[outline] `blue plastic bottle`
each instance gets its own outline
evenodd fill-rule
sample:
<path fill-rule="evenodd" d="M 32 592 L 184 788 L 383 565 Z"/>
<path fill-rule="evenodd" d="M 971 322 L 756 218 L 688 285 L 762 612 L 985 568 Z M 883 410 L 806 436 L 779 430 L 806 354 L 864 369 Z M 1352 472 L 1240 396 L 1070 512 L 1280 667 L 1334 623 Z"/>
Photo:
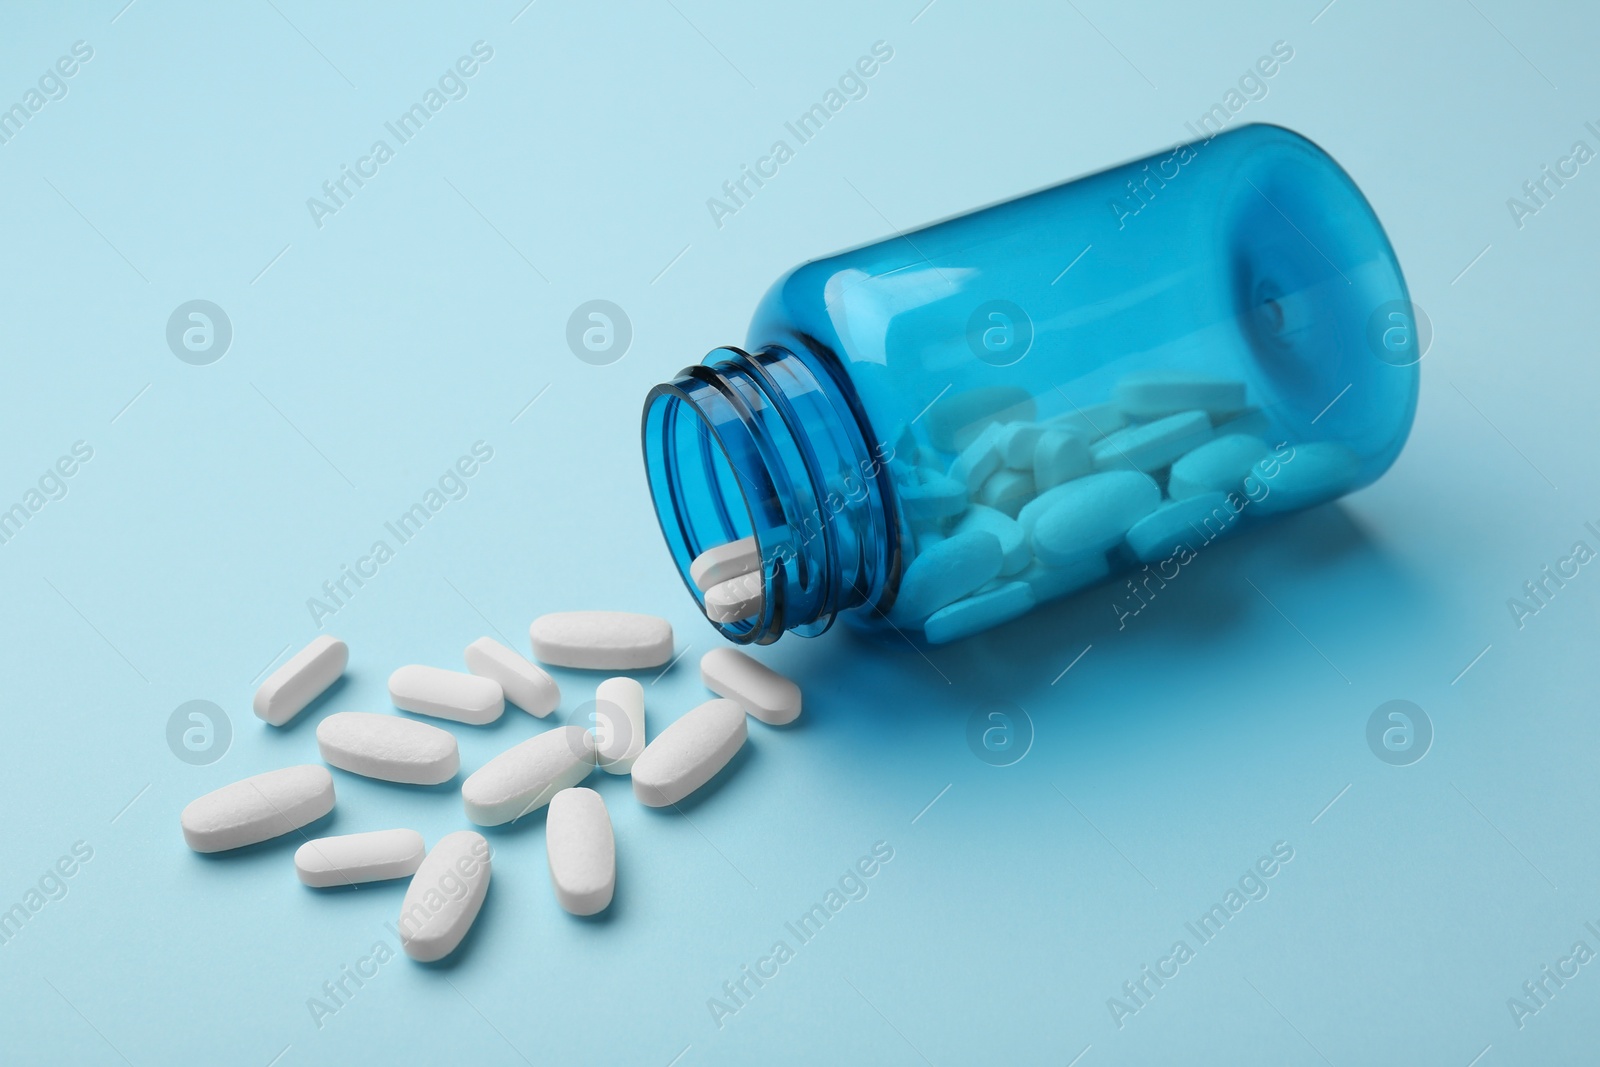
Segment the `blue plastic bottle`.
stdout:
<path fill-rule="evenodd" d="M 1413 423 L 1420 353 L 1406 283 L 1378 219 L 1349 176 L 1315 144 L 1283 128 L 1255 124 L 798 267 L 776 283 L 756 311 L 744 349 L 721 348 L 649 394 L 642 423 L 645 463 L 661 527 L 688 588 L 705 604 L 688 568 L 705 549 L 754 535 L 763 563 L 756 613 L 718 625 L 733 641 L 769 643 L 788 630 L 815 636 L 840 615 L 940 644 L 1008 621 L 1047 601 L 1137 567 L 1170 576 L 1214 539 L 1368 485 L 1393 463 Z"/>

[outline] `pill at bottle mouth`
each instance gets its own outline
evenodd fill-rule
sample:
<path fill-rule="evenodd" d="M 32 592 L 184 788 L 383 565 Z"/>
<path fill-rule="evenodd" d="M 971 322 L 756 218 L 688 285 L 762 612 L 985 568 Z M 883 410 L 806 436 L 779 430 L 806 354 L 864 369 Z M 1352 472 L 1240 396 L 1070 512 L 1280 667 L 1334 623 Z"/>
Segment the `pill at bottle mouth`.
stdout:
<path fill-rule="evenodd" d="M 1033 473 L 1036 490 L 1042 492 L 1069 481 L 1092 473 L 1094 468 L 1089 439 L 1060 429 L 1051 429 L 1042 434 L 1036 443 L 1033 459 Z"/>
<path fill-rule="evenodd" d="M 492 680 L 500 685 L 505 698 L 531 715 L 541 718 L 548 716 L 560 703 L 559 686 L 549 674 L 513 650 L 489 637 L 483 637 L 475 641 L 464 650 L 464 659 L 470 673 Z"/>
<path fill-rule="evenodd" d="M 302 844 L 293 857 L 297 875 L 302 884 L 315 888 L 335 887 L 413 876 L 425 856 L 424 841 L 420 833 L 409 829 L 391 829 L 320 838 Z"/>
<path fill-rule="evenodd" d="M 270 725 L 281 726 L 289 722 L 336 681 L 348 665 L 348 647 L 344 641 L 322 634 L 295 654 L 264 681 L 255 693 L 252 706 L 255 714 Z"/>
<path fill-rule="evenodd" d="M 535 658 L 547 664 L 577 669 L 630 670 L 662 666 L 672 659 L 673 637 L 671 625 L 664 619 L 649 615 L 612 611 L 576 611 L 542 615 L 530 624 L 530 638 Z"/>
<path fill-rule="evenodd" d="M 1148 476 L 1130 471 L 1113 471 L 1094 475 L 1071 482 L 1053 491 L 1057 495 L 1048 510 L 1037 518 L 1030 539 L 1034 556 L 1047 565 L 1061 565 L 1089 553 L 1105 551 L 1117 545 L 1134 523 L 1155 509 L 1162 499 L 1159 487 Z"/>
<path fill-rule="evenodd" d="M 491 875 L 492 858 L 488 840 L 474 831 L 455 831 L 440 839 L 419 865 L 406 891 L 397 927 L 404 952 L 418 962 L 435 962 L 454 952 L 470 930 L 486 898 Z"/>
<path fill-rule="evenodd" d="M 1258 437 L 1242 434 L 1228 434 L 1214 439 L 1186 454 L 1173 463 L 1168 479 L 1168 494 L 1174 501 L 1211 492 L 1226 492 L 1238 490 L 1256 462 L 1271 450 L 1267 443 Z"/>
<path fill-rule="evenodd" d="M 1246 385 L 1241 381 L 1216 379 L 1180 372 L 1162 372 L 1153 371 L 1133 374 L 1121 379 L 1113 389 L 1113 400 L 1120 407 L 1135 417 L 1148 420 L 1156 419 L 1186 411 L 1197 410 L 1213 416 L 1230 416 L 1246 408 Z"/>
<path fill-rule="evenodd" d="M 690 567 L 690 576 L 697 589 L 703 593 L 719 583 L 760 568 L 762 563 L 756 539 L 752 536 L 708 548 L 694 559 Z"/>
<path fill-rule="evenodd" d="M 1279 451 L 1258 461 L 1245 480 L 1244 493 L 1261 514 L 1272 514 L 1301 509 L 1348 492 L 1360 472 L 1360 458 L 1345 446 L 1332 442 L 1302 442 L 1293 446 L 1287 458 Z"/>
<path fill-rule="evenodd" d="M 704 594 L 704 604 L 707 617 L 714 622 L 729 623 L 743 620 L 759 615 L 763 608 L 763 596 L 764 576 L 759 572 L 750 572 L 715 585 Z"/>
<path fill-rule="evenodd" d="M 999 574 L 1004 564 L 1004 553 L 999 538 L 984 530 L 969 530 L 950 537 L 917 556 L 904 571 L 889 618 L 897 625 L 916 625 L 943 606 L 974 591 Z"/>
<path fill-rule="evenodd" d="M 645 744 L 645 697 L 642 685 L 632 678 L 616 677 L 601 682 L 596 691 L 595 725 L 590 731 L 595 737 L 596 761 L 601 770 L 617 775 L 628 774 Z"/>
<path fill-rule="evenodd" d="M 734 700 L 749 714 L 770 725 L 779 726 L 793 722 L 801 713 L 802 699 L 800 688 L 791 680 L 738 649 L 720 647 L 707 652 L 700 661 L 701 678 L 705 686 L 720 697 Z"/>
<path fill-rule="evenodd" d="M 1132 525 L 1127 534 L 1127 545 L 1142 562 L 1151 563 L 1167 559 L 1179 553 L 1179 545 L 1195 551 L 1228 531 L 1238 519 L 1239 511 L 1231 505 L 1228 495 L 1220 492 L 1209 492 L 1166 503 Z"/>
<path fill-rule="evenodd" d="M 1018 522 L 1004 513 L 983 505 L 973 504 L 954 529 L 955 535 L 974 530 L 980 530 L 992 534 L 999 540 L 1002 551 L 1002 564 L 999 574 L 1005 576 L 1014 574 L 1026 567 L 1032 558 L 1027 536 Z"/>
<path fill-rule="evenodd" d="M 987 592 L 983 592 L 954 602 L 931 615 L 924 625 L 924 634 L 930 644 L 944 644 L 993 627 L 1024 614 L 1035 606 L 1035 598 L 1030 585 L 1021 581 L 1013 581 Z"/>
<path fill-rule="evenodd" d="M 471 725 L 485 725 L 498 719 L 504 711 L 504 694 L 500 685 L 490 678 L 423 665 L 408 665 L 394 671 L 387 682 L 390 696 L 395 706 L 403 710 Z"/>
<path fill-rule="evenodd" d="M 194 800 L 181 812 L 180 821 L 186 843 L 195 851 L 205 853 L 224 851 L 262 842 L 295 831 L 330 813 L 335 803 L 334 783 L 327 768 L 316 765 L 299 765 L 263 773 L 237 781 Z"/>
<path fill-rule="evenodd" d="M 1129 469 L 1149 473 L 1165 468 L 1178 458 L 1209 440 L 1212 432 L 1209 419 L 1203 411 L 1191 411 L 1169 416 L 1152 422 L 1131 426 L 1112 434 L 1093 446 L 1090 453 L 1098 470 L 1120 470 Z"/>
<path fill-rule="evenodd" d="M 602 796 L 592 789 L 576 787 L 563 790 L 550 801 L 546 827 L 547 858 L 553 887 L 560 907 L 573 915 L 584 916 L 596 914 L 610 905 L 614 894 L 616 872 L 613 828 Z"/>
<path fill-rule="evenodd" d="M 331 765 L 361 776 L 403 784 L 436 785 L 450 780 L 459 770 L 459 753 L 456 738 L 441 728 L 393 715 L 358 712 L 342 712 L 329 715 L 318 724 L 316 734 L 322 758 Z"/>
<path fill-rule="evenodd" d="M 461 788 L 467 818 L 478 826 L 495 826 L 514 821 L 546 805 L 555 793 L 581 782 L 595 767 L 595 741 L 589 730 L 576 725 L 559 727 L 538 735 L 499 754 L 468 777 Z"/>
<path fill-rule="evenodd" d="M 747 738 L 747 713 L 736 701 L 715 698 L 696 707 L 671 724 L 649 744 L 634 765 L 632 773 L 633 790 L 637 799 L 646 806 L 661 807 L 676 804 L 710 781 L 737 753 Z"/>

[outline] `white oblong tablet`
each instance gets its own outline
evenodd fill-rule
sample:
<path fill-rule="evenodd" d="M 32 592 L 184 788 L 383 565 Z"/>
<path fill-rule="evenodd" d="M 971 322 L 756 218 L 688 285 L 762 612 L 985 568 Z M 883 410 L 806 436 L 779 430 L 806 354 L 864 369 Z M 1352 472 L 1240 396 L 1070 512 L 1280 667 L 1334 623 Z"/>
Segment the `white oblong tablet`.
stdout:
<path fill-rule="evenodd" d="M 513 821 L 545 805 L 559 790 L 579 784 L 595 766 L 594 738 L 588 729 L 574 725 L 555 728 L 521 743 L 499 754 L 467 778 L 461 787 L 466 816 L 477 825 L 494 826 Z"/>
<path fill-rule="evenodd" d="M 737 753 L 747 738 L 747 713 L 737 702 L 727 699 L 715 699 L 697 706 L 670 725 L 649 744 L 632 767 L 632 783 L 635 797 L 647 806 L 662 807 L 677 803 L 711 780 Z"/>
<path fill-rule="evenodd" d="M 713 621 L 725 623 L 743 620 L 760 614 L 763 606 L 764 575 L 757 570 L 717 584 L 704 593 L 704 606 L 707 617 Z"/>
<path fill-rule="evenodd" d="M 1002 512 L 980 504 L 973 504 L 953 530 L 956 535 L 972 530 L 981 530 L 991 533 L 999 540 L 1003 554 L 1000 576 L 1013 575 L 1028 565 L 1031 558 L 1027 535 L 1015 520 Z"/>
<path fill-rule="evenodd" d="M 1101 403 L 1071 410 L 1048 419 L 1044 424 L 1048 428 L 1061 429 L 1092 442 L 1123 428 L 1129 423 L 1128 415 L 1113 403 Z"/>
<path fill-rule="evenodd" d="M 1349 490 L 1358 476 L 1361 462 L 1357 454 L 1341 444 L 1325 441 L 1294 444 L 1288 458 L 1283 458 L 1283 448 L 1258 461 L 1245 481 L 1244 492 L 1260 513 L 1279 513 L 1303 508 L 1332 499 Z"/>
<path fill-rule="evenodd" d="M 1135 523 L 1126 534 L 1129 547 L 1141 561 L 1149 563 L 1157 562 L 1179 554 L 1179 545 L 1197 551 L 1226 532 L 1238 518 L 1240 512 L 1230 505 L 1228 496 L 1220 492 L 1210 492 L 1166 503 Z"/>
<path fill-rule="evenodd" d="M 974 591 L 999 574 L 1004 564 L 1004 552 L 997 536 L 984 530 L 970 530 L 949 537 L 918 555 L 907 568 L 902 578 L 889 616 L 896 625 L 918 625 L 936 610 Z"/>
<path fill-rule="evenodd" d="M 483 637 L 475 641 L 464 650 L 464 659 L 470 673 L 495 681 L 500 685 L 505 698 L 535 717 L 545 718 L 559 705 L 560 693 L 557 683 L 542 669 L 511 649 L 489 637 Z"/>
<path fill-rule="evenodd" d="M 701 678 L 706 687 L 719 696 L 736 701 L 751 715 L 770 725 L 785 725 L 795 720 L 801 712 L 802 702 L 801 692 L 796 683 L 738 649 L 720 647 L 707 652 L 700 661 Z"/>
<path fill-rule="evenodd" d="M 549 664 L 577 669 L 630 670 L 661 666 L 672 659 L 673 639 L 671 625 L 665 619 L 643 614 L 609 611 L 577 611 L 542 615 L 530 624 L 530 638 L 535 658 Z"/>
<path fill-rule="evenodd" d="M 561 790 L 550 801 L 546 827 L 547 855 L 552 883 L 560 906 L 571 914 L 582 916 L 593 915 L 605 909 L 613 899 L 616 873 L 614 834 L 606 807 L 600 794 L 588 788 L 577 787 Z"/>
<path fill-rule="evenodd" d="M 317 888 L 343 886 L 410 876 L 416 872 L 425 855 L 424 841 L 420 833 L 409 829 L 390 829 L 315 839 L 300 846 L 294 858 L 298 878 L 305 885 Z"/>
<path fill-rule="evenodd" d="M 1033 463 L 1033 455 L 1037 441 L 1045 430 L 1044 424 L 1031 422 L 1013 422 L 1004 424 L 1001 430 L 1000 449 L 1007 467 L 1019 471 L 1031 471 Z"/>
<path fill-rule="evenodd" d="M 1256 462 L 1271 450 L 1267 443 L 1258 437 L 1246 434 L 1228 434 L 1216 438 L 1186 454 L 1174 462 L 1169 475 L 1168 494 L 1174 501 L 1211 492 L 1227 492 L 1238 490 Z"/>
<path fill-rule="evenodd" d="M 947 474 L 950 478 L 963 486 L 969 495 L 977 492 L 984 482 L 1004 465 L 1005 458 L 1002 446 L 1004 438 L 1004 424 L 992 423 L 983 428 L 972 442 L 964 448 L 952 463 Z"/>
<path fill-rule="evenodd" d="M 624 676 L 604 680 L 596 689 L 596 725 L 590 730 L 595 738 L 596 761 L 601 770 L 618 775 L 630 773 L 632 766 L 645 745 L 645 704 L 643 687 L 635 680 Z"/>
<path fill-rule="evenodd" d="M 504 711 L 504 693 L 498 682 L 485 677 L 423 665 L 409 665 L 393 671 L 387 683 L 393 705 L 403 710 L 472 725 L 483 725 L 497 720 Z"/>
<path fill-rule="evenodd" d="M 455 950 L 469 931 L 485 900 L 491 875 L 491 851 L 487 839 L 473 831 L 456 831 L 441 838 L 421 862 L 406 891 L 397 928 L 406 955 L 421 962 L 438 961 Z"/>
<path fill-rule="evenodd" d="M 1187 411 L 1144 424 L 1128 427 L 1108 436 L 1092 447 L 1091 452 L 1095 467 L 1100 470 L 1134 470 L 1147 473 L 1157 471 L 1209 440 L 1212 433 L 1210 420 L 1204 411 Z"/>
<path fill-rule="evenodd" d="M 1030 585 L 1022 581 L 1012 581 L 992 590 L 959 600 L 935 612 L 924 624 L 924 634 L 930 644 L 942 644 L 979 632 L 1015 618 L 1025 613 L 1036 604 Z"/>
<path fill-rule="evenodd" d="M 1027 583 L 1033 591 L 1035 602 L 1042 603 L 1089 586 L 1109 576 L 1110 571 L 1108 559 L 1102 552 L 1078 558 L 1057 566 L 1049 566 L 1036 561 L 1016 578 Z"/>
<path fill-rule="evenodd" d="M 327 716 L 318 724 L 316 734 L 322 758 L 331 765 L 358 775 L 403 784 L 434 785 L 449 781 L 459 770 L 459 753 L 456 738 L 448 732 L 428 724 L 394 715 L 358 712 L 342 712 Z"/>
<path fill-rule="evenodd" d="M 322 634 L 294 655 L 266 679 L 255 693 L 252 706 L 255 714 L 271 725 L 279 726 L 286 724 L 338 679 L 348 665 L 348 646 L 342 640 Z"/>
<path fill-rule="evenodd" d="M 1050 429 L 1037 440 L 1033 460 L 1033 470 L 1036 489 L 1041 492 L 1093 472 L 1094 465 L 1090 452 L 1091 443 L 1088 438 L 1059 429 Z"/>
<path fill-rule="evenodd" d="M 690 564 L 690 578 L 702 593 L 723 581 L 761 568 L 762 563 L 759 549 L 755 537 L 752 536 L 715 546 L 703 552 Z"/>
<path fill-rule="evenodd" d="M 978 495 L 978 502 L 1013 519 L 1023 506 L 1036 495 L 1036 486 L 1033 474 L 1029 471 L 1006 468 L 988 477 Z"/>
<path fill-rule="evenodd" d="M 1158 371 L 1132 374 L 1119 381 L 1113 390 L 1113 399 L 1124 410 L 1139 419 L 1154 419 L 1186 411 L 1198 410 L 1214 416 L 1232 415 L 1246 407 L 1246 387 L 1244 382 L 1216 379 L 1180 371 Z"/>
<path fill-rule="evenodd" d="M 1145 475 L 1131 471 L 1115 471 L 1093 475 L 1067 483 L 1048 494 L 1053 498 L 1048 510 L 1037 517 L 1031 535 L 1031 545 L 1036 558 L 1047 565 L 1060 566 L 1084 556 L 1103 552 L 1117 545 L 1134 523 L 1154 510 L 1160 504 L 1161 492 L 1155 482 Z"/>
<path fill-rule="evenodd" d="M 223 851 L 269 840 L 300 828 L 327 814 L 334 807 L 335 795 L 332 776 L 324 766 L 302 765 L 271 771 L 237 781 L 198 798 L 185 807 L 179 818 L 186 843 L 195 851 L 205 853 Z"/>
<path fill-rule="evenodd" d="M 963 484 L 943 474 L 918 468 L 915 473 L 904 476 L 897 482 L 897 491 L 908 520 L 914 522 L 930 522 L 961 514 L 967 505 L 967 491 Z"/>
<path fill-rule="evenodd" d="M 934 447 L 944 452 L 957 453 L 966 448 L 990 425 L 996 423 L 1033 421 L 1036 411 L 1035 401 L 1028 391 L 1018 386 L 985 386 L 959 392 L 947 388 L 929 403 L 922 416 L 925 420 L 922 425 Z"/>

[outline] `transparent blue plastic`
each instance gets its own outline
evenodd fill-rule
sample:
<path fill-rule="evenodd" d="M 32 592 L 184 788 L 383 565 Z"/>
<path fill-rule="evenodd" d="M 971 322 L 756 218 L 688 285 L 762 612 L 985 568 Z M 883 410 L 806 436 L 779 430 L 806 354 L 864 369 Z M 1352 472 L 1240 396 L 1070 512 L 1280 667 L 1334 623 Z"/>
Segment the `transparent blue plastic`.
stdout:
<path fill-rule="evenodd" d="M 1379 221 L 1349 176 L 1312 142 L 1279 127 L 1252 125 L 798 267 L 776 283 L 756 311 L 744 349 L 722 348 L 649 394 L 642 423 L 646 470 L 663 532 L 688 589 L 706 606 L 689 566 L 706 549 L 753 535 L 761 553 L 759 608 L 718 625 L 733 641 L 767 643 L 789 630 L 813 636 L 842 614 L 939 644 L 1022 616 L 1038 604 L 1137 568 L 1167 577 L 1212 541 L 1369 484 L 1395 461 L 1414 419 L 1420 352 L 1405 282 Z"/>

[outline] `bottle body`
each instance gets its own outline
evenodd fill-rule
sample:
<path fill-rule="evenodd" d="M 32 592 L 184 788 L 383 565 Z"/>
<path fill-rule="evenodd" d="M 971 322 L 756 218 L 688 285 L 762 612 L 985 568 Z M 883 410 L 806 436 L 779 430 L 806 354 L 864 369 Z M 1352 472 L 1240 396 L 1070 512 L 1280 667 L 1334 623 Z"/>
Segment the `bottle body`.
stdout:
<path fill-rule="evenodd" d="M 775 285 L 755 313 L 745 350 L 718 350 L 696 377 L 658 388 L 646 405 L 645 448 L 659 515 L 681 569 L 719 538 L 755 536 L 764 563 L 761 613 L 723 626 L 735 640 L 769 641 L 788 628 L 815 633 L 840 612 L 937 643 L 986 629 L 1132 567 L 1174 571 L 1216 539 L 1367 485 L 1392 464 L 1410 429 L 1417 392 L 1417 341 L 1404 279 L 1380 224 L 1354 184 L 1322 150 L 1279 127 L 1250 126 L 798 267 Z M 693 458 L 723 473 L 683 480 Z M 684 424 L 665 437 L 675 407 Z"/>

